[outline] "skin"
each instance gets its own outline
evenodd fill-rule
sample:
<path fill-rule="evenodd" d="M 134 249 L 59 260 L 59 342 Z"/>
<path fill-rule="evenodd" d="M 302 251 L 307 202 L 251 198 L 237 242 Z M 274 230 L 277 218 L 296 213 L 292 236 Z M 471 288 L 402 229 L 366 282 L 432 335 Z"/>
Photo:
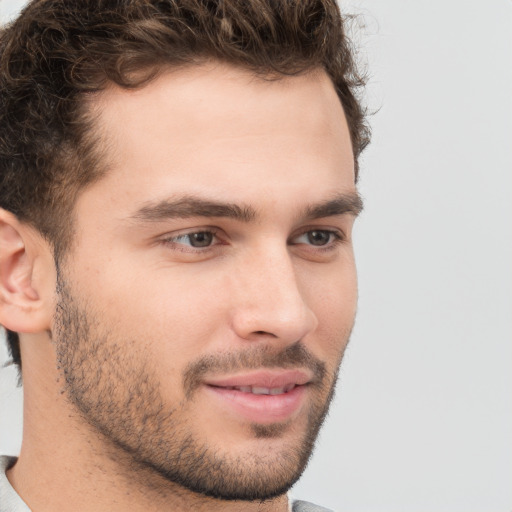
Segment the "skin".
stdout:
<path fill-rule="evenodd" d="M 35 512 L 68 510 L 87 511 L 233 510 L 286 511 L 288 505 L 284 491 L 301 473 L 329 401 L 355 316 L 357 288 L 351 233 L 358 207 L 351 144 L 341 104 L 328 77 L 322 71 L 276 80 L 263 80 L 235 67 L 213 63 L 166 73 L 138 91 L 126 91 L 112 86 L 89 101 L 110 162 L 107 175 L 81 193 L 74 209 L 75 239 L 57 269 L 49 246 L 34 230 L 3 210 L 0 215 L 1 324 L 21 333 L 24 389 L 24 437 L 19 461 L 7 474 L 13 486 Z M 297 370 L 308 378 L 293 409 L 274 418 L 265 413 L 248 418 L 207 383 L 242 376 L 261 370 L 278 373 Z M 229 483 L 269 494 L 258 501 L 228 501 L 205 496 L 169 480 L 169 473 L 187 441 L 192 447 L 184 454 L 207 462 L 202 475 L 212 494 L 211 463 L 218 461 L 225 493 Z M 191 198 L 206 209 L 182 209 Z M 201 246 L 192 248 L 190 234 L 196 233 Z M 341 197 L 329 211 L 318 207 Z M 210 206 L 231 204 L 229 213 Z M 196 371 L 207 360 L 203 373 Z"/>

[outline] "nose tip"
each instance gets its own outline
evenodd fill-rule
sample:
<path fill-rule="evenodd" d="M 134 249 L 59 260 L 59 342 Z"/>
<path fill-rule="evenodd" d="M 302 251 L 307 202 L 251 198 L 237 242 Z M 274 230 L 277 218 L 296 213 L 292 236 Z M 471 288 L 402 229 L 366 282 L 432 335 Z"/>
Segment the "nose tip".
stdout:
<path fill-rule="evenodd" d="M 253 279 L 249 286 L 245 282 L 244 299 L 239 302 L 235 309 L 233 320 L 234 329 L 239 337 L 248 340 L 255 340 L 264 337 L 277 339 L 287 343 L 293 343 L 302 339 L 308 334 L 316 329 L 318 322 L 316 315 L 310 307 L 306 298 L 300 289 L 294 272 L 292 268 L 281 269 L 277 277 L 275 266 L 263 280 L 260 272 L 260 279 Z"/>
<path fill-rule="evenodd" d="M 271 298 L 268 298 L 268 307 L 262 308 L 255 307 L 247 308 L 244 312 L 240 312 L 235 316 L 234 327 L 239 337 L 249 340 L 260 338 L 263 336 L 275 338 L 287 343 L 293 343 L 302 339 L 308 334 L 316 329 L 317 323 L 316 317 L 310 309 L 304 304 L 300 304 L 293 305 L 274 302 Z"/>

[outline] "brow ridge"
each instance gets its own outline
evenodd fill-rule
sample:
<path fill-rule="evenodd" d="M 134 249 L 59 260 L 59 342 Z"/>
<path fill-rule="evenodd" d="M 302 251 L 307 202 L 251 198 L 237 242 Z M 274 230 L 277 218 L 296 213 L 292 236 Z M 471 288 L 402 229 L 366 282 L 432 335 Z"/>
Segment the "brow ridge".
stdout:
<path fill-rule="evenodd" d="M 249 222 L 255 218 L 256 214 L 255 210 L 250 206 L 219 202 L 204 199 L 191 196 L 185 196 L 174 200 L 166 199 L 158 201 L 154 203 L 147 203 L 135 212 L 131 219 L 142 221 L 155 222 L 175 218 L 204 217 L 225 217 L 245 222 Z"/>
<path fill-rule="evenodd" d="M 363 210 L 363 201 L 358 192 L 340 194 L 333 198 L 319 204 L 310 205 L 304 210 L 303 215 L 304 218 L 314 219 L 319 218 L 350 214 L 357 217 Z"/>
<path fill-rule="evenodd" d="M 157 222 L 175 218 L 206 217 L 212 217 L 229 218 L 244 222 L 253 221 L 257 215 L 256 211 L 252 206 L 242 204 L 218 202 L 193 196 L 184 196 L 176 199 L 167 199 L 146 203 L 131 216 L 133 220 L 145 222 Z M 363 210 L 363 200 L 357 192 L 340 194 L 322 203 L 309 205 L 302 212 L 302 218 L 312 219 L 349 214 L 356 216 Z"/>

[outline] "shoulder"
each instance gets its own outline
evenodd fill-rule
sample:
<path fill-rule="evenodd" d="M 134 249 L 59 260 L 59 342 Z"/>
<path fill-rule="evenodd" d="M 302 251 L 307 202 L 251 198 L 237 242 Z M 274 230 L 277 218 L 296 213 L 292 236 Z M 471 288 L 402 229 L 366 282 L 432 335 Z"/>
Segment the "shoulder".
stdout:
<path fill-rule="evenodd" d="M 304 501 L 300 500 L 294 500 L 292 503 L 292 511 L 295 512 L 334 512 L 329 509 Z"/>
<path fill-rule="evenodd" d="M 30 510 L 12 487 L 7 479 L 6 472 L 16 461 L 15 457 L 4 456 L 0 455 L 0 512 L 30 512 Z"/>

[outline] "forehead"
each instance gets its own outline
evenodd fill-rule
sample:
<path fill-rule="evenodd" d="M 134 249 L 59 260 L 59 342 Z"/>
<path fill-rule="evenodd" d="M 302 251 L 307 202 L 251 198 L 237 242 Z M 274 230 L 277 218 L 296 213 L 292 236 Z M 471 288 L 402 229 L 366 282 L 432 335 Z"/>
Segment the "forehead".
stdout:
<path fill-rule="evenodd" d="M 139 90 L 125 90 L 112 86 L 95 98 L 92 107 L 97 115 L 97 127 L 106 147 L 111 169 L 104 184 L 121 193 L 131 181 L 137 190 L 136 199 L 140 202 L 154 197 L 160 191 L 167 196 L 171 193 L 179 195 L 208 192 L 209 196 L 216 195 L 221 200 L 232 200 L 234 195 L 243 195 L 253 189 L 266 190 L 271 195 L 286 186 L 291 194 L 311 189 L 311 180 L 322 181 L 336 193 L 354 187 L 354 165 L 349 133 L 342 107 L 331 81 L 325 72 L 318 70 L 300 76 L 273 78 L 258 78 L 251 72 L 220 63 L 209 63 L 203 65 L 165 72 L 152 82 Z"/>
<path fill-rule="evenodd" d="M 152 111 L 153 107 L 166 105 L 179 114 L 185 111 L 191 123 L 195 121 L 229 121 L 239 124 L 240 119 L 238 114 L 242 109 L 251 114 L 250 119 L 254 121 L 268 116 L 270 110 L 284 109 L 291 106 L 294 111 L 298 102 L 302 104 L 301 114 L 308 114 L 313 123 L 321 115 L 323 123 L 327 120 L 326 114 L 333 113 L 332 121 L 336 118 L 343 117 L 342 108 L 331 81 L 324 69 L 316 68 L 295 76 L 271 75 L 257 75 L 250 70 L 216 61 L 207 61 L 201 64 L 161 70 L 157 78 L 142 87 L 134 89 L 123 89 L 113 84 L 97 95 L 95 100 L 104 123 L 117 122 L 113 114 L 128 116 L 133 109 L 138 110 L 142 108 Z M 312 99 L 316 99 L 314 104 L 309 103 Z M 121 111 L 117 110 L 119 106 L 123 107 Z"/>

